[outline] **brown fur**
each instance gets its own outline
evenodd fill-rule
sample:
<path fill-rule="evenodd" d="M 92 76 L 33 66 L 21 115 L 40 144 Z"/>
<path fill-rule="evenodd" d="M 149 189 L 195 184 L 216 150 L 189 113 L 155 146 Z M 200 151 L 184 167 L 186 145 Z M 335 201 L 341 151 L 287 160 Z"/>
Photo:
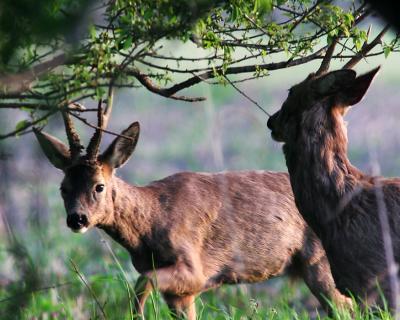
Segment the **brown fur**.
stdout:
<path fill-rule="evenodd" d="M 210 174 L 185 172 L 176 174 L 142 187 L 130 185 L 109 172 L 109 165 L 104 162 L 74 164 L 66 169 L 63 184 L 65 206 L 68 214 L 77 211 L 88 216 L 89 226 L 98 226 L 129 251 L 134 266 L 141 275 L 135 288 L 137 294 L 136 309 L 141 314 L 146 298 L 154 286 L 162 292 L 170 308 L 179 314 L 186 314 L 191 319 L 195 319 L 194 297 L 201 292 L 224 284 L 249 283 L 258 282 L 283 273 L 288 268 L 300 274 L 324 307 L 328 308 L 326 297 L 340 306 L 349 305 L 349 300 L 340 294 L 336 289 L 325 254 L 317 237 L 306 225 L 296 208 L 287 174 L 258 171 L 230 172 Z M 104 193 L 96 194 L 93 190 L 99 182 L 105 185 Z"/>
<path fill-rule="evenodd" d="M 369 303 L 382 303 L 379 299 L 378 283 L 391 307 L 395 307 L 395 295 L 399 293 L 396 285 L 399 275 L 395 266 L 400 260 L 400 180 L 369 176 L 351 165 L 347 157 L 347 134 L 343 116 L 347 110 L 347 106 L 358 102 L 366 91 L 377 70 L 355 79 L 354 71 L 335 71 L 319 79 L 313 75 L 291 89 L 289 96 L 280 110 L 269 119 L 268 124 L 273 136 L 276 140 L 284 142 L 283 148 L 297 205 L 301 214 L 320 238 L 328 257 L 336 284 L 342 293 L 351 293 Z M 385 246 L 382 230 L 391 236 L 392 247 Z M 381 224 L 382 220 L 387 214 L 388 228 Z M 393 273 L 389 271 L 388 264 L 395 268 Z M 321 89 L 325 84 L 329 87 Z M 383 198 L 380 204 L 379 197 Z"/>

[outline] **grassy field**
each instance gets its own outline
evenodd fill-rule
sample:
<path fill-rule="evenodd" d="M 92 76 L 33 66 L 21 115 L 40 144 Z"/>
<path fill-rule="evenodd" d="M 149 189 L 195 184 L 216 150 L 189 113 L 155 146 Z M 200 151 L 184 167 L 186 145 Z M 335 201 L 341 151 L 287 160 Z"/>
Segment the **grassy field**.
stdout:
<path fill-rule="evenodd" d="M 84 235 L 71 235 L 65 230 L 39 229 L 32 228 L 25 236 L 30 242 L 22 242 L 16 239 L 3 243 L 0 252 L 0 263 L 3 269 L 10 268 L 9 273 L 15 278 L 6 283 L 4 278 L 0 289 L 0 319 L 35 319 L 39 320 L 56 319 L 134 319 L 133 308 L 134 295 L 133 284 L 138 275 L 132 268 L 128 254 L 99 231 L 94 230 Z M 278 320 L 307 319 L 331 319 L 326 316 L 301 280 L 291 281 L 283 277 L 270 280 L 263 284 L 249 285 L 224 286 L 216 290 L 205 292 L 196 299 L 196 307 L 199 319 L 274 319 Z M 168 309 L 158 292 L 154 292 L 147 301 L 145 314 L 147 320 L 172 319 Z M 392 319 L 387 312 L 366 313 L 356 309 L 354 317 L 346 312 L 337 312 L 332 319 Z"/>

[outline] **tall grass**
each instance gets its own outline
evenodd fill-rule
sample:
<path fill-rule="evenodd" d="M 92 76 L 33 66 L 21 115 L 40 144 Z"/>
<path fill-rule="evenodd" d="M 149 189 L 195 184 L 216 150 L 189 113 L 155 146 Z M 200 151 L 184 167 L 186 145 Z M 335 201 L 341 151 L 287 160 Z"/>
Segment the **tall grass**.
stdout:
<path fill-rule="evenodd" d="M 87 253 L 80 256 L 75 238 L 71 242 L 66 239 L 54 246 L 55 252 L 49 251 L 37 258 L 29 253 L 29 243 L 17 241 L 8 244 L 9 255 L 13 257 L 15 264 L 15 280 L 0 288 L 0 319 L 35 319 L 39 320 L 56 319 L 133 319 L 133 284 L 137 274 L 132 272 L 129 257 L 123 249 L 113 245 L 108 248 L 110 240 L 99 237 L 93 232 L 89 240 L 81 237 L 78 243 L 93 243 L 86 246 Z M 196 300 L 198 319 L 230 319 L 234 320 L 245 319 L 297 320 L 316 319 L 329 319 L 325 313 L 320 310 L 302 281 L 291 283 L 284 278 L 271 280 L 265 285 L 247 285 L 227 286 L 201 294 Z M 159 292 L 154 291 L 147 301 L 145 309 L 146 319 L 151 320 L 173 319 Z M 353 314 L 335 308 L 333 319 L 350 320 L 392 319 L 388 311 L 382 310 L 367 311 L 358 306 Z M 70 259 L 64 261 L 65 265 L 49 267 L 44 261 L 50 261 L 58 254 L 63 255 L 63 251 Z M 91 249 L 98 254 L 98 258 L 92 258 Z M 0 255 L 0 263 L 4 262 L 4 255 Z M 43 266 L 36 264 L 42 260 Z"/>

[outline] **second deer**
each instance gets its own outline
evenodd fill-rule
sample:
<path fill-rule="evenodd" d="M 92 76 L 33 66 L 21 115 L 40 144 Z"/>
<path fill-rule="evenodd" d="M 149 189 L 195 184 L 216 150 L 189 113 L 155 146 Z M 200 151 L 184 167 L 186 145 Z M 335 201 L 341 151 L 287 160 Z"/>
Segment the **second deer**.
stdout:
<path fill-rule="evenodd" d="M 347 147 L 348 143 L 346 125 L 343 118 L 350 106 L 357 104 L 364 96 L 379 68 L 360 76 L 347 67 L 353 64 L 351 60 L 345 69 L 329 72 L 324 71 L 309 75 L 304 81 L 291 88 L 288 97 L 279 111 L 270 117 L 268 124 L 273 138 L 284 143 L 283 148 L 294 194 L 299 211 L 320 238 L 328 257 L 336 284 L 342 293 L 351 293 L 367 304 L 385 304 L 380 298 L 382 292 L 392 310 L 397 309 L 399 295 L 400 231 L 400 179 L 376 177 L 363 173 L 351 164 L 347 155 Z"/>
<path fill-rule="evenodd" d="M 61 185 L 61 192 L 67 213 L 67 225 L 75 232 L 84 232 L 91 227 L 101 228 L 130 253 L 134 267 L 141 274 L 135 288 L 137 296 L 135 308 L 138 314 L 142 314 L 147 295 L 155 288 L 160 290 L 170 308 L 179 316 L 185 315 L 192 320 L 197 319 L 194 304 L 195 296 L 201 292 L 224 284 L 249 283 L 258 282 L 283 273 L 287 270 L 300 274 L 325 309 L 329 309 L 328 299 L 341 307 L 351 305 L 351 301 L 339 293 L 332 278 L 328 262 L 319 240 L 305 223 L 296 208 L 287 174 L 257 171 L 215 173 L 179 173 L 141 187 L 128 184 L 114 174 L 115 169 L 123 165 L 134 151 L 139 135 L 139 124 L 135 122 L 120 134 L 102 155 L 98 153 L 102 130 L 97 130 L 88 147 L 86 156 L 80 154 L 81 146 L 69 116 L 65 112 L 64 119 L 70 144 L 69 148 L 54 137 L 37 130 L 35 132 L 45 154 L 54 166 L 64 171 L 65 175 Z M 105 128 L 103 121 L 99 120 L 99 127 Z"/>

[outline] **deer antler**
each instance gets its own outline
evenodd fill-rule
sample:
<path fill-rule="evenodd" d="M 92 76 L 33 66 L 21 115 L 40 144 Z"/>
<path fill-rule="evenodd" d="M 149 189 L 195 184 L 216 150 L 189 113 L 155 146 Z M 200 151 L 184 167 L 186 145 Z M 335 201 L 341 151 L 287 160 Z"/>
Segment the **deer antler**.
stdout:
<path fill-rule="evenodd" d="M 370 51 L 376 46 L 381 43 L 381 41 L 386 32 L 389 30 L 390 26 L 388 23 L 375 38 L 372 42 L 369 43 L 369 45 L 366 41 L 360 52 L 359 52 L 354 56 L 344 65 L 342 69 L 350 69 L 354 67 L 357 63 L 367 55 L 369 51 Z M 370 31 L 369 29 L 368 34 Z"/>
<path fill-rule="evenodd" d="M 329 46 L 323 59 L 319 69 L 317 70 L 316 75 L 318 76 L 328 71 L 330 66 L 330 62 L 332 58 L 337 42 L 337 38 L 334 38 Z"/>
<path fill-rule="evenodd" d="M 64 122 L 65 127 L 70 149 L 70 154 L 72 162 L 78 158 L 83 147 L 81 144 L 79 136 L 75 129 L 73 122 L 68 111 L 62 111 L 62 115 Z"/>
<path fill-rule="evenodd" d="M 108 93 L 108 97 L 106 107 L 103 113 L 102 102 L 103 102 L 101 98 L 98 105 L 98 110 L 97 114 L 98 122 L 96 131 L 92 137 L 86 150 L 87 152 L 87 159 L 90 160 L 95 161 L 98 155 L 103 131 L 107 126 L 112 109 L 113 103 L 114 87 L 110 84 Z"/>
<path fill-rule="evenodd" d="M 330 64 L 330 62 L 332 58 L 337 44 L 340 39 L 340 38 L 343 33 L 341 30 L 332 40 L 332 42 L 328 47 L 326 51 L 326 53 L 319 68 L 316 73 L 317 76 L 321 75 L 329 70 Z M 359 16 L 355 19 L 355 21 L 353 25 L 354 26 L 358 24 L 362 21 L 370 14 L 370 13 L 369 9 L 365 10 L 365 5 L 364 3 L 354 14 L 355 16 Z M 369 29 L 368 33 L 368 35 L 370 31 Z"/>

